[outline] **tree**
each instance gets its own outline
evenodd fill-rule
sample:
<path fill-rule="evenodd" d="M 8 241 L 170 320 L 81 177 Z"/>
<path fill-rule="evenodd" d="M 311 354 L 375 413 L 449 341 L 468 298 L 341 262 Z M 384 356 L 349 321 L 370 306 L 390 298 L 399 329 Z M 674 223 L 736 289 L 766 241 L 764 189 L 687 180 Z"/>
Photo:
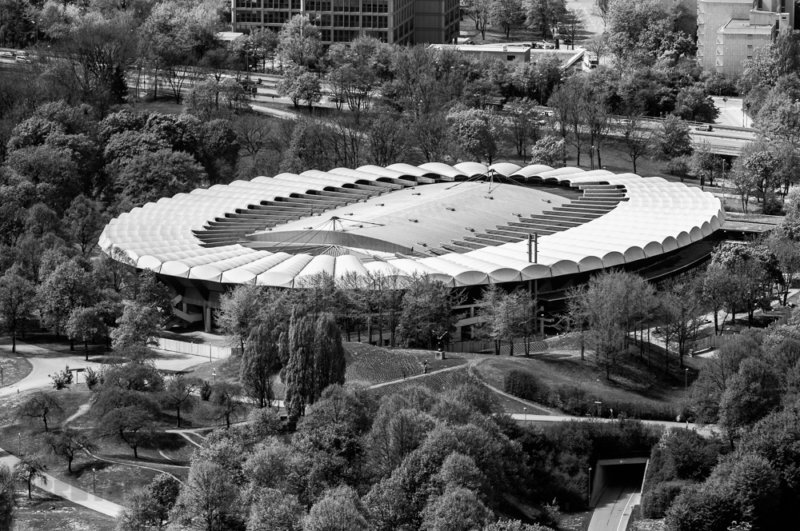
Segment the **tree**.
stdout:
<path fill-rule="evenodd" d="M 385 112 L 378 112 L 368 117 L 368 126 L 367 130 L 368 148 L 366 156 L 368 162 L 380 166 L 390 165 L 402 155 L 410 146 L 410 134 L 408 129 L 409 125 L 401 114 Z"/>
<path fill-rule="evenodd" d="M 359 500 L 357 493 L 350 487 L 343 486 L 327 491 L 320 500 L 311 507 L 308 514 L 303 520 L 303 530 L 308 531 L 364 531 L 370 528 L 364 515 L 365 511 Z"/>
<path fill-rule="evenodd" d="M 98 308 L 94 307 L 85 308 L 79 306 L 72 311 L 65 327 L 65 331 L 71 340 L 79 339 L 84 343 L 85 360 L 89 362 L 89 351 L 88 344 L 90 340 L 108 336 L 108 329 L 104 321 L 104 317 Z"/>
<path fill-rule="evenodd" d="M 155 339 L 160 323 L 160 317 L 157 310 L 152 307 L 133 302 L 126 304 L 122 315 L 118 320 L 117 327 L 111 331 L 112 344 L 115 349 L 122 349 L 131 346 L 140 346 L 145 347 L 155 343 Z"/>
<path fill-rule="evenodd" d="M 175 512 L 180 522 L 205 531 L 222 531 L 240 526 L 242 518 L 239 512 L 239 490 L 232 482 L 231 476 L 217 463 L 202 460 L 192 462 L 186 485 L 182 488 L 175 505 Z"/>
<path fill-rule="evenodd" d="M 231 423 L 231 418 L 241 410 L 242 406 L 238 399 L 241 392 L 241 387 L 237 385 L 226 382 L 218 382 L 212 386 L 212 391 L 210 401 L 215 408 L 219 418 L 224 419 L 227 429 L 230 429 Z"/>
<path fill-rule="evenodd" d="M 491 112 L 477 109 L 452 110 L 446 117 L 450 125 L 450 134 L 454 145 L 461 146 L 465 154 L 478 161 L 487 160 L 490 165 L 498 153 L 498 147 L 495 141 L 500 129 L 499 118 Z"/>
<path fill-rule="evenodd" d="M 101 205 L 97 202 L 90 199 L 83 195 L 78 195 L 71 203 L 64 216 L 68 232 L 73 241 L 77 243 L 83 255 L 85 255 L 91 251 L 97 243 L 97 239 L 104 226 L 106 221 L 101 213 Z"/>
<path fill-rule="evenodd" d="M 450 289 L 441 282 L 433 280 L 426 276 L 415 279 L 406 291 L 403 297 L 402 308 L 398 324 L 398 334 L 400 341 L 408 347 L 432 347 L 438 343 L 441 344 L 443 338 L 449 333 L 453 323 L 452 307 L 454 303 Z"/>
<path fill-rule="evenodd" d="M 521 0 L 499 0 L 490 3 L 489 10 L 492 24 L 501 27 L 505 33 L 506 39 L 510 38 L 510 33 L 512 29 L 522 24 L 525 20 L 525 14 Z"/>
<path fill-rule="evenodd" d="M 609 379 L 611 368 L 616 362 L 616 354 L 626 346 L 629 332 L 638 328 L 639 324 L 648 316 L 652 303 L 653 288 L 642 278 L 634 274 L 623 272 L 605 272 L 591 278 L 585 288 L 572 292 L 569 301 L 570 312 L 576 322 L 581 323 L 587 331 L 590 341 L 594 346 L 598 360 L 606 368 L 606 375 Z"/>
<path fill-rule="evenodd" d="M 499 354 L 500 343 L 505 340 L 509 342 L 510 350 L 510 355 L 514 355 L 514 337 L 524 337 L 525 355 L 529 355 L 529 340 L 534 331 L 535 313 L 534 302 L 529 294 L 523 290 L 518 290 L 508 294 L 492 286 L 485 291 L 481 299 L 482 307 L 480 311 L 480 316 L 484 320 L 485 333 L 495 341 L 495 354 Z"/>
<path fill-rule="evenodd" d="M 623 120 L 623 127 L 622 131 L 624 144 L 628 155 L 632 163 L 633 174 L 637 172 L 637 160 L 641 157 L 649 153 L 652 143 L 652 133 L 648 125 L 644 123 L 643 118 L 641 114 L 628 114 Z"/>
<path fill-rule="evenodd" d="M 198 382 L 184 377 L 183 375 L 178 374 L 171 379 L 166 385 L 162 396 L 162 400 L 165 406 L 175 410 L 177 419 L 177 427 L 181 428 L 181 410 L 185 411 L 190 410 L 194 403 L 194 394 L 198 387 Z"/>
<path fill-rule="evenodd" d="M 217 322 L 223 332 L 239 343 L 241 353 L 245 351 L 245 341 L 251 333 L 252 328 L 256 324 L 260 308 L 262 304 L 260 298 L 261 288 L 257 286 L 241 284 L 223 294 L 220 299 L 220 308 L 216 316 Z"/>
<path fill-rule="evenodd" d="M 674 114 L 686 120 L 694 121 L 707 122 L 711 123 L 718 117 L 719 111 L 715 106 L 710 96 L 705 92 L 705 88 L 701 85 L 682 88 L 678 93 L 676 98 Z"/>
<path fill-rule="evenodd" d="M 135 531 L 148 530 L 152 528 L 159 530 L 165 529 L 166 525 L 170 519 L 170 513 L 180 493 L 181 483 L 173 476 L 167 473 L 162 473 L 157 476 L 145 487 L 137 490 L 127 500 L 126 507 L 118 521 L 118 531 Z"/>
<path fill-rule="evenodd" d="M 35 456 L 25 456 L 15 465 L 14 474 L 18 481 L 25 482 L 27 486 L 28 495 L 28 499 L 32 500 L 32 483 L 37 480 L 46 484 L 47 480 L 44 474 L 45 466 L 39 458 Z"/>
<path fill-rule="evenodd" d="M 566 2 L 563 0 L 531 0 L 527 6 L 527 26 L 538 31 L 544 40 L 553 34 L 559 23 L 566 11 Z"/>
<path fill-rule="evenodd" d="M 581 11 L 571 8 L 566 10 L 559 25 L 559 35 L 563 35 L 566 36 L 574 51 L 575 42 L 583 29 L 583 16 Z"/>
<path fill-rule="evenodd" d="M 14 478 L 12 473 L 8 466 L 4 463 L 0 465 L 0 525 L 5 529 L 11 529 L 13 521 L 16 504 Z"/>
<path fill-rule="evenodd" d="M 98 434 L 102 437 L 108 437 L 115 438 L 130 447 L 134 454 L 134 458 L 138 460 L 138 449 L 142 446 L 149 444 L 153 439 L 155 432 L 155 425 L 150 411 L 136 405 L 131 405 L 111 409 L 103 416 L 98 427 Z"/>
<path fill-rule="evenodd" d="M 769 213 L 770 205 L 778 183 L 776 177 L 779 165 L 778 156 L 769 149 L 757 147 L 749 153 L 743 154 L 741 165 L 741 171 L 747 172 L 751 175 L 765 210 L 765 213 Z"/>
<path fill-rule="evenodd" d="M 302 67 L 297 66 L 288 68 L 279 82 L 278 81 L 277 90 L 278 94 L 282 96 L 288 96 L 292 101 L 295 108 L 299 108 L 299 101 L 306 101 L 309 109 L 311 109 L 314 103 L 320 101 L 322 96 L 321 85 L 319 78 L 314 74 Z"/>
<path fill-rule="evenodd" d="M 302 506 L 295 495 L 286 494 L 277 489 L 261 489 L 251 506 L 247 526 L 247 531 L 271 531 L 275 530 L 286 531 L 301 531 L 304 511 Z"/>
<path fill-rule="evenodd" d="M 286 386 L 285 401 L 289 417 L 295 420 L 305 414 L 305 408 L 313 391 L 314 356 L 313 349 L 313 324 L 308 317 L 299 317 L 293 311 L 289 331 L 289 356 L 283 375 Z"/>
<path fill-rule="evenodd" d="M 693 55 L 694 47 L 689 36 L 676 29 L 679 11 L 659 0 L 644 0 L 636 2 L 609 2 L 606 21 L 610 47 L 616 57 L 624 63 L 635 65 L 651 65 L 661 58 L 668 58 L 675 62 L 680 57 Z"/>
<path fill-rule="evenodd" d="M 535 102 L 515 100 L 506 104 L 504 108 L 506 115 L 506 121 L 509 135 L 512 139 L 518 155 L 524 159 L 531 141 L 536 142 L 538 139 L 538 126 L 537 122 L 539 115 L 534 109 Z"/>
<path fill-rule="evenodd" d="M 557 166 L 565 150 L 565 142 L 563 138 L 559 139 L 551 135 L 547 135 L 535 143 L 531 150 L 531 157 L 530 162 L 533 164 L 542 164 L 553 167 Z"/>
<path fill-rule="evenodd" d="M 14 267 L 5 271 L 0 280 L 0 315 L 4 329 L 10 333 L 12 341 L 11 353 L 16 353 L 16 340 L 18 332 L 24 329 L 24 324 L 28 319 L 35 300 L 36 291 L 34 285 L 28 280 L 19 274 L 19 270 Z"/>
<path fill-rule="evenodd" d="M 751 426 L 780 405 L 780 390 L 779 377 L 772 368 L 764 361 L 752 358 L 747 358 L 741 362 L 737 373 L 726 382 L 726 387 L 720 401 L 720 424 L 729 430 L 734 432 Z"/>
<path fill-rule="evenodd" d="M 92 282 L 90 273 L 75 260 L 70 260 L 56 266 L 54 270 L 44 278 L 37 290 L 37 297 L 46 323 L 54 328 L 58 334 L 64 327 L 71 313 L 75 308 L 90 306 L 94 298 L 94 286 Z M 72 343 L 71 349 L 75 347 Z"/>
<path fill-rule="evenodd" d="M 136 155 L 125 161 L 115 176 L 115 185 L 122 197 L 137 207 L 149 202 L 154 202 L 163 197 L 172 196 L 179 193 L 189 192 L 203 184 L 208 179 L 205 170 L 189 153 L 167 149 L 162 149 L 155 151 L 146 151 Z"/>
<path fill-rule="evenodd" d="M 346 362 L 344 349 L 342 345 L 341 332 L 332 313 L 325 312 L 317 317 L 315 325 L 313 347 L 314 360 L 313 379 L 313 390 L 310 399 L 310 403 L 314 403 L 322 394 L 323 390 L 333 384 L 343 385 L 345 381 Z"/>
<path fill-rule="evenodd" d="M 707 143 L 703 143 L 694 151 L 690 160 L 690 166 L 693 174 L 700 179 L 701 187 L 707 181 L 713 185 L 713 176 L 715 168 L 717 165 L 717 157 L 711 152 Z"/>
<path fill-rule="evenodd" d="M 259 408 L 270 407 L 273 399 L 272 378 L 281 366 L 279 338 L 275 336 L 273 328 L 263 324 L 255 327 L 250 334 L 243 352 L 240 368 L 240 381 L 244 390 Z"/>
<path fill-rule="evenodd" d="M 68 467 L 68 472 L 72 474 L 71 464 L 78 453 L 82 451 L 94 451 L 95 445 L 89 437 L 79 432 L 67 428 L 58 433 L 50 433 L 46 435 L 45 440 L 46 445 L 50 447 L 50 451 L 55 455 L 63 458 L 67 461 Z"/>
<path fill-rule="evenodd" d="M 39 391 L 29 397 L 17 408 L 17 417 L 28 417 L 42 420 L 46 432 L 48 432 L 48 418 L 58 417 L 63 411 L 60 401 L 55 394 Z"/>
<path fill-rule="evenodd" d="M 455 531 L 469 529 L 481 529 L 494 519 L 494 515 L 483 503 L 473 491 L 462 487 L 452 487 L 443 494 L 429 502 L 425 508 L 421 529 L 427 531 Z"/>
<path fill-rule="evenodd" d="M 291 62 L 300 67 L 307 68 L 314 66 L 321 54 L 322 48 L 320 40 L 320 30 L 310 20 L 308 16 L 302 15 L 296 15 L 284 24 L 278 36 L 279 41 L 278 52 L 284 59 Z"/>

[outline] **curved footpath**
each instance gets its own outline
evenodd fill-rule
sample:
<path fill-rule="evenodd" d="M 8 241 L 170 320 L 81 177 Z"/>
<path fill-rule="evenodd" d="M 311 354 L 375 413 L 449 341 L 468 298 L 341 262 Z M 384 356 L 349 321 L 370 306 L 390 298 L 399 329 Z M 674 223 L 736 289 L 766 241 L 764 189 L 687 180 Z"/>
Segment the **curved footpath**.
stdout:
<path fill-rule="evenodd" d="M 38 346 L 17 340 L 17 353 L 25 357 L 32 364 L 32 370 L 25 378 L 11 385 L 0 387 L 0 398 L 31 390 L 51 387 L 52 383 L 50 375 L 62 370 L 68 366 L 75 368 L 102 368 L 102 364 L 84 360 L 80 351 L 76 351 L 74 355 L 66 356 Z M 96 496 L 48 474 L 44 474 L 44 478 L 32 482 L 36 487 L 74 503 L 114 518 L 118 517 L 124 510 L 123 506 L 106 499 Z M 177 355 L 173 353 L 163 353 L 169 356 L 165 359 L 156 359 L 155 363 L 158 368 L 178 371 L 205 362 L 207 358 L 188 355 Z M 12 469 L 21 459 L 0 448 L 0 464 L 5 464 Z M 4 337 L 0 342 L 0 353 L 11 350 L 11 341 Z M 79 410 L 73 418 L 84 412 Z"/>

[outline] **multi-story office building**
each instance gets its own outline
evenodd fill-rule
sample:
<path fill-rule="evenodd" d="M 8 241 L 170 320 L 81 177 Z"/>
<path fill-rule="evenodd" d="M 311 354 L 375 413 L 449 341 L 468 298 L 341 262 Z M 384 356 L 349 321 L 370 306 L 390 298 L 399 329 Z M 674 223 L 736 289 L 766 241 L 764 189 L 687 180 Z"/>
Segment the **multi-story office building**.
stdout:
<path fill-rule="evenodd" d="M 323 43 L 348 42 L 361 35 L 371 36 L 388 43 L 401 44 L 450 42 L 457 37 L 459 30 L 459 0 L 232 0 L 232 30 L 243 31 L 263 27 L 278 31 L 284 23 L 294 16 L 300 14 L 308 16 L 312 22 L 320 28 Z"/>
<path fill-rule="evenodd" d="M 704 69 L 720 73 L 730 77 L 738 76 L 742 72 L 744 60 L 751 58 L 755 50 L 771 43 L 780 31 L 798 29 L 796 25 L 800 20 L 800 0 L 697 0 L 697 58 Z"/>

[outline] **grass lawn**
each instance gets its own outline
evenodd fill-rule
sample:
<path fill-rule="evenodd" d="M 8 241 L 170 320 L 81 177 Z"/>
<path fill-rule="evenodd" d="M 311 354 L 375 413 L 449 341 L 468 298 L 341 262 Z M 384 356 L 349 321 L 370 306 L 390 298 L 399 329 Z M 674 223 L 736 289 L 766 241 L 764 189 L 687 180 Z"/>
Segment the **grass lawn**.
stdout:
<path fill-rule="evenodd" d="M 0 358 L 0 373 L 2 376 L 0 380 L 0 387 L 10 386 L 21 380 L 30 374 L 32 367 L 31 363 L 24 358 L 9 354 L 4 354 L 4 358 Z"/>
<path fill-rule="evenodd" d="M 428 372 L 464 364 L 469 354 L 449 354 L 445 360 L 437 360 L 435 351 L 408 349 L 387 349 L 364 343 L 349 342 L 344 344 L 347 362 L 346 383 L 356 385 L 368 387 L 372 385 L 401 379 L 417 375 L 423 374 L 427 363 Z"/>
<path fill-rule="evenodd" d="M 113 530 L 116 524 L 114 519 L 50 494 L 35 487 L 32 492 L 32 500 L 27 499 L 27 490 L 17 490 L 17 506 L 11 531 L 39 531 L 43 530 L 82 531 L 108 531 Z"/>
<path fill-rule="evenodd" d="M 470 377 L 466 367 L 455 370 L 430 374 L 422 377 L 400 382 L 374 389 L 370 391 L 380 396 L 384 396 L 399 392 L 409 387 L 417 385 L 426 387 L 436 392 L 443 392 L 452 389 L 469 380 Z"/>
<path fill-rule="evenodd" d="M 679 403 L 683 396 L 683 390 L 664 383 L 657 374 L 651 372 L 634 361 L 629 362 L 618 374 L 612 375 L 612 380 L 606 380 L 604 370 L 596 365 L 591 355 L 587 355 L 586 360 L 582 362 L 579 357 L 562 355 L 545 354 L 524 358 L 496 357 L 488 358 L 474 369 L 483 380 L 499 389 L 503 389 L 505 376 L 512 370 L 522 370 L 535 375 L 541 383 L 552 389 L 562 386 L 572 386 L 579 387 L 589 395 L 610 401 L 638 403 L 645 403 L 655 407 Z"/>

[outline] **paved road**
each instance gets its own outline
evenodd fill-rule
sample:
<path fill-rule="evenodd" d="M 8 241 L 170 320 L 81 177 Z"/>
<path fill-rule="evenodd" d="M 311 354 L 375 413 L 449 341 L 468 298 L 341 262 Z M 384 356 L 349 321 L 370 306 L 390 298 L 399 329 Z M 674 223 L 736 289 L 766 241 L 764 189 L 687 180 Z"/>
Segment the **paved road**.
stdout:
<path fill-rule="evenodd" d="M 592 515 L 588 529 L 588 531 L 625 531 L 633 508 L 638 503 L 639 497 L 638 488 L 634 486 L 626 487 L 609 487 L 605 489 Z"/>
<path fill-rule="evenodd" d="M 734 97 L 725 97 L 711 96 L 715 106 L 719 109 L 720 113 L 715 123 L 721 125 L 740 127 L 752 128 L 752 118 L 742 111 L 743 107 L 743 99 Z"/>
<path fill-rule="evenodd" d="M 124 507 L 113 502 L 96 496 L 56 478 L 48 474 L 44 474 L 44 480 L 35 480 L 34 484 L 45 491 L 70 501 L 114 518 L 118 517 L 124 509 Z M 19 462 L 19 458 L 10 454 L 4 450 L 0 449 L 0 462 L 12 468 Z"/>

